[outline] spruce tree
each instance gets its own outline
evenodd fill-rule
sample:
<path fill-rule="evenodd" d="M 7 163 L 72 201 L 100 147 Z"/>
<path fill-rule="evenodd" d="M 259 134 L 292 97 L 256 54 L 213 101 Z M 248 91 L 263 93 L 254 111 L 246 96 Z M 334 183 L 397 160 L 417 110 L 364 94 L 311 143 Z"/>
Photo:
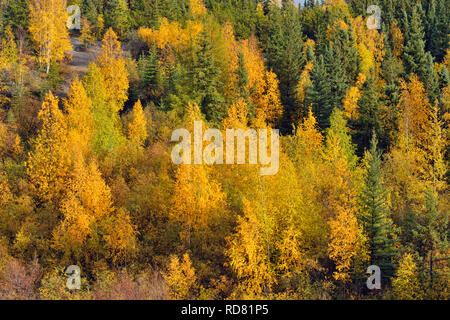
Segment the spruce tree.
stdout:
<path fill-rule="evenodd" d="M 296 115 L 298 113 L 299 103 L 296 97 L 297 87 L 302 68 L 304 64 L 302 31 L 299 14 L 291 2 L 283 2 L 282 12 L 282 16 L 277 12 L 278 8 L 272 8 L 276 12 L 270 14 L 270 22 L 271 24 L 267 48 L 267 54 L 269 67 L 278 75 L 280 91 L 284 110 L 281 128 L 284 132 L 289 132 L 292 128 L 292 122 L 297 122 Z"/>
<path fill-rule="evenodd" d="M 384 276 L 391 276 L 393 272 L 392 258 L 395 253 L 393 246 L 393 241 L 391 236 L 393 233 L 393 224 L 389 216 L 387 205 L 386 191 L 381 179 L 381 153 L 377 148 L 378 142 L 374 131 L 372 135 L 370 150 L 365 155 L 365 160 L 367 167 L 364 177 L 364 186 L 360 197 L 361 217 L 363 229 L 368 239 L 370 264 L 379 266 Z"/>
<path fill-rule="evenodd" d="M 359 117 L 351 123 L 351 127 L 355 130 L 355 141 L 358 146 L 358 153 L 362 154 L 365 148 L 369 146 L 372 135 L 374 131 L 377 137 L 383 137 L 384 134 L 380 117 L 381 116 L 380 112 L 381 104 L 376 86 L 376 79 L 371 75 L 363 85 L 363 93 L 358 102 L 358 111 Z"/>
<path fill-rule="evenodd" d="M 406 74 L 409 75 L 413 73 L 418 75 L 422 81 L 426 71 L 427 58 L 425 54 L 425 48 L 424 33 L 421 19 L 418 10 L 418 6 L 415 6 L 412 11 L 411 18 L 408 24 L 407 34 L 405 43 L 404 52 L 404 61 Z"/>
<path fill-rule="evenodd" d="M 415 234 L 418 244 L 418 251 L 425 261 L 428 268 L 428 280 L 429 288 L 432 289 L 433 287 L 435 256 L 438 251 L 445 252 L 448 247 L 448 224 L 449 222 L 447 214 L 440 214 L 437 208 L 437 201 L 436 196 L 432 191 L 427 191 L 425 198 L 425 207 L 426 209 L 425 214 L 420 217 L 416 226 Z"/>
<path fill-rule="evenodd" d="M 450 84 L 450 76 L 448 70 L 445 66 L 443 66 L 438 75 L 439 77 L 439 89 L 441 90 L 446 87 Z"/>
<path fill-rule="evenodd" d="M 449 14 L 449 10 L 448 1 L 444 0 L 430 0 L 428 6 L 426 21 L 426 50 L 430 52 L 436 60 L 440 62 L 446 54 L 446 48 L 448 48 L 449 37 L 450 29 L 448 18 Z"/>
<path fill-rule="evenodd" d="M 28 27 L 29 17 L 29 4 L 27 0 L 9 0 L 6 4 L 5 10 L 3 14 L 4 16 L 4 21 L 5 25 L 10 25 L 15 32 L 21 26 L 25 31 Z"/>
<path fill-rule="evenodd" d="M 427 52 L 426 55 L 426 64 L 424 69 L 424 73 L 422 79 L 423 83 L 428 95 L 429 101 L 433 104 L 438 98 L 440 94 L 438 79 L 438 77 L 434 68 L 434 63 L 433 58 L 429 52 Z"/>
<path fill-rule="evenodd" d="M 321 129 L 326 129 L 329 125 L 329 118 L 333 109 L 333 105 L 331 99 L 331 88 L 323 56 L 319 56 L 317 60 L 314 63 L 314 67 L 311 73 L 311 85 L 306 90 L 306 104 L 311 105 L 313 113 L 314 114 Z"/>
<path fill-rule="evenodd" d="M 129 8 L 126 0 L 112 0 L 105 3 L 105 19 L 106 27 L 112 27 L 117 33 L 121 37 L 125 36 L 125 35 L 128 30 L 130 26 L 131 21 Z"/>
<path fill-rule="evenodd" d="M 214 60 L 211 50 L 211 42 L 205 30 L 200 35 L 198 39 L 196 61 L 191 73 L 192 84 L 194 96 L 200 101 L 200 105 L 202 112 L 206 115 L 206 120 L 211 121 L 219 124 L 226 115 L 226 109 L 223 96 L 220 93 L 219 89 L 221 85 L 219 77 L 219 69 Z"/>

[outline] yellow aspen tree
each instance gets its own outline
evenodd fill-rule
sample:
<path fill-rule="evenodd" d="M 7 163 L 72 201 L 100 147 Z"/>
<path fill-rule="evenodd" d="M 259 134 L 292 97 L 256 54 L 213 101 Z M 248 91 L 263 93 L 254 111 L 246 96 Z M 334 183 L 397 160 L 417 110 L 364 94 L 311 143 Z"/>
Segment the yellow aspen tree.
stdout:
<path fill-rule="evenodd" d="M 108 252 L 107 258 L 111 258 L 113 263 L 122 263 L 132 258 L 136 248 L 136 236 L 137 234 L 136 227 L 132 222 L 129 214 L 124 208 L 120 208 L 100 223 L 104 228 L 106 233 L 103 237 L 105 241 L 105 248 Z"/>
<path fill-rule="evenodd" d="M 135 104 L 132 111 L 132 119 L 128 126 L 128 138 L 134 143 L 139 146 L 143 145 L 148 136 L 147 126 L 147 122 L 140 100 L 138 100 Z"/>
<path fill-rule="evenodd" d="M 414 259 L 413 255 L 409 253 L 405 253 L 402 258 L 399 265 L 396 275 L 392 282 L 393 292 L 396 299 L 403 300 L 421 300 L 423 297 L 423 292 L 421 288 L 419 279 L 418 274 L 418 268 Z"/>
<path fill-rule="evenodd" d="M 401 115 L 399 125 L 400 134 L 404 135 L 407 148 L 410 144 L 415 142 L 421 144 L 426 141 L 428 132 L 429 132 L 431 126 L 430 122 L 431 110 L 431 105 L 428 99 L 423 85 L 420 81 L 417 75 L 411 75 L 409 83 L 407 85 L 403 80 L 401 83 L 402 92 L 399 104 L 399 108 L 401 111 Z"/>
<path fill-rule="evenodd" d="M 249 39 L 241 41 L 241 50 L 244 56 L 246 63 L 246 68 L 248 72 L 249 88 L 251 88 L 250 99 L 255 106 L 256 104 L 256 113 L 259 118 L 263 119 L 269 123 L 274 123 L 281 117 L 283 108 L 282 107 L 277 77 L 272 71 L 267 71 L 264 65 L 264 59 L 261 51 L 258 46 L 257 41 L 253 36 Z"/>
<path fill-rule="evenodd" d="M 8 157 L 15 159 L 22 153 L 23 149 L 21 142 L 20 136 L 17 134 L 16 129 L 17 131 L 16 125 L 11 125 L 0 123 L 0 159 L 4 159 Z"/>
<path fill-rule="evenodd" d="M 323 210 L 324 215 L 329 218 L 330 236 L 330 242 L 328 246 L 328 250 L 329 258 L 336 264 L 336 270 L 334 274 L 334 279 L 345 281 L 349 280 L 349 273 L 352 261 L 357 254 L 359 249 L 360 229 L 356 217 L 357 186 L 355 182 L 355 174 L 352 170 L 354 153 L 349 144 L 350 138 L 346 127 L 346 123 L 340 111 L 336 110 L 332 113 L 331 122 L 331 128 L 328 130 L 322 157 L 324 164 L 321 182 Z"/>
<path fill-rule="evenodd" d="M 37 44 L 39 55 L 39 62 L 46 66 L 46 73 L 49 73 L 51 61 L 59 61 L 63 59 L 66 52 L 72 49 L 66 24 L 68 17 L 65 0 L 38 0 L 30 2 L 30 24 L 29 29 L 32 40 Z"/>
<path fill-rule="evenodd" d="M 179 52 L 189 44 L 194 42 L 194 41 L 202 31 L 204 27 L 202 21 L 192 20 L 188 20 L 184 29 L 177 21 L 168 21 L 168 18 L 163 17 L 158 20 L 159 29 L 140 27 L 137 34 L 150 46 L 154 44 L 161 50 L 165 49 L 174 50 L 175 52 Z"/>
<path fill-rule="evenodd" d="M 429 170 L 424 171 L 430 176 L 426 178 L 431 182 L 433 191 L 436 195 L 439 192 L 445 191 L 446 186 L 445 177 L 448 169 L 445 163 L 445 154 L 448 143 L 443 131 L 443 122 L 440 118 L 438 105 L 436 104 L 432 107 L 431 116 L 431 126 L 428 135 L 428 139 L 426 156 L 430 167 Z"/>
<path fill-rule="evenodd" d="M 270 262 L 270 257 L 267 253 L 266 246 L 261 236 L 261 223 L 256 212 L 255 203 L 244 200 L 244 217 L 238 216 L 238 221 L 237 232 L 229 240 L 229 248 L 227 252 L 231 269 L 235 272 L 239 280 L 238 289 L 244 294 L 244 298 L 255 299 L 264 297 L 264 293 L 268 293 L 276 282 L 275 274 Z"/>
<path fill-rule="evenodd" d="M 427 153 L 429 153 L 430 137 L 430 132 L 432 132 L 431 113 L 431 107 L 422 84 L 419 80 L 417 76 L 413 74 L 410 78 L 410 82 L 407 85 L 403 80 L 401 83 L 402 91 L 399 103 L 400 117 L 398 121 L 399 133 L 396 142 L 387 157 L 386 168 L 386 173 L 387 181 L 391 189 L 391 193 L 394 217 L 400 219 L 409 206 L 415 209 L 420 209 L 424 201 L 424 196 L 427 189 L 431 184 L 430 177 L 430 164 L 427 160 Z"/>
<path fill-rule="evenodd" d="M 392 49 L 393 55 L 397 58 L 398 58 L 402 55 L 403 51 L 404 42 L 404 38 L 403 34 L 401 30 L 398 26 L 398 22 L 396 21 L 394 22 L 393 22 L 390 28 L 390 34 L 392 38 L 393 44 L 393 51 Z"/>
<path fill-rule="evenodd" d="M 355 86 L 348 89 L 342 102 L 343 106 L 343 114 L 347 119 L 356 120 L 359 116 L 357 111 L 358 109 L 358 102 L 362 95 L 361 89 L 363 85 L 366 80 L 366 75 L 362 73 L 358 74 L 358 79 Z"/>
<path fill-rule="evenodd" d="M 175 221 L 179 221 L 183 226 L 183 230 L 180 236 L 186 247 L 190 248 L 192 234 L 206 227 L 211 220 L 225 208 L 225 195 L 222 190 L 220 184 L 211 179 L 210 169 L 204 165 L 187 165 L 183 164 L 178 167 L 176 174 L 176 179 L 170 215 Z"/>
<path fill-rule="evenodd" d="M 336 210 L 337 212 L 336 217 L 329 222 L 330 226 L 330 232 L 329 257 L 333 260 L 336 265 L 336 270 L 332 276 L 337 280 L 341 280 L 345 281 L 349 280 L 349 272 L 351 268 L 352 259 L 355 257 L 358 251 L 358 247 L 359 231 L 356 216 L 354 211 L 351 207 L 347 207 L 340 205 L 336 205 Z"/>
<path fill-rule="evenodd" d="M 68 141 L 67 126 L 63 115 L 58 106 L 58 99 L 53 96 L 51 92 L 46 96 L 41 109 L 37 118 L 42 122 L 42 126 L 34 143 L 33 149 L 29 154 L 27 164 L 27 173 L 32 183 L 36 188 L 38 198 L 42 200 L 51 202 L 58 201 L 64 193 L 70 180 L 70 171 L 71 161 Z"/>
<path fill-rule="evenodd" d="M 69 191 L 62 202 L 61 207 L 61 211 L 64 217 L 62 222 L 53 233 L 54 248 L 62 251 L 67 255 L 72 253 L 79 257 L 86 248 L 88 238 L 92 236 L 94 231 L 94 224 L 106 217 L 113 211 L 113 204 L 110 190 L 104 181 L 98 168 L 95 162 L 92 161 L 87 167 L 84 163 L 84 158 L 78 153 L 74 167 L 74 178 L 70 186 Z"/>
<path fill-rule="evenodd" d="M 18 51 L 14 36 L 9 25 L 4 30 L 5 35 L 0 41 L 0 71 L 6 71 L 13 78 L 15 78 L 17 72 L 19 59 L 18 58 Z M 8 88 L 6 84 L 0 79 L 0 107 L 10 102 L 10 100 L 7 94 Z"/>
<path fill-rule="evenodd" d="M 195 20 L 199 18 L 207 13 L 207 10 L 202 0 L 190 0 L 189 3 L 189 4 L 190 11 Z"/>
<path fill-rule="evenodd" d="M 239 128 L 243 129 L 247 128 L 248 118 L 247 119 L 248 113 L 248 109 L 247 104 L 244 98 L 240 98 L 228 108 L 228 116 L 222 122 L 224 128 L 227 129 L 239 129 Z"/>
<path fill-rule="evenodd" d="M 171 256 L 167 271 L 164 275 L 165 280 L 169 288 L 169 294 L 171 299 L 176 300 L 183 300 L 190 299 L 194 293 L 192 292 L 196 285 L 197 281 L 196 277 L 195 270 L 192 265 L 189 255 L 186 252 L 183 256 L 182 262 L 178 257 L 174 255 Z"/>
<path fill-rule="evenodd" d="M 10 188 L 7 178 L 6 174 L 2 172 L 0 172 L 0 206 L 2 209 L 6 207 L 13 199 L 13 195 Z"/>
<path fill-rule="evenodd" d="M 225 96 L 230 100 L 234 98 L 237 94 L 236 89 L 236 85 L 237 79 L 235 71 L 238 69 L 238 44 L 235 38 L 233 27 L 230 22 L 226 22 L 222 28 L 222 32 L 224 39 L 225 43 L 226 61 L 228 67 L 224 70 L 225 86 Z"/>
<path fill-rule="evenodd" d="M 94 131 L 93 110 L 92 100 L 88 96 L 86 91 L 81 81 L 76 77 L 71 84 L 67 99 L 64 100 L 64 106 L 67 113 L 66 120 L 67 118 L 67 124 L 69 140 L 75 153 L 77 149 L 84 155 L 85 155 L 89 152 Z"/>
<path fill-rule="evenodd" d="M 95 37 L 94 37 L 92 28 L 86 16 L 81 17 L 81 34 L 79 38 L 80 42 L 84 44 L 86 47 L 95 43 Z"/>
<path fill-rule="evenodd" d="M 0 70 L 13 71 L 18 59 L 18 49 L 16 44 L 15 39 L 10 26 L 7 26 L 4 31 L 5 35 L 0 40 Z"/>
<path fill-rule="evenodd" d="M 371 67 L 373 67 L 375 74 L 379 74 L 385 53 L 385 48 L 383 35 L 377 30 L 372 30 L 367 28 L 366 20 L 361 16 L 359 16 L 354 19 L 353 24 L 353 28 L 356 40 L 357 49 L 362 60 L 361 68 L 361 72 L 367 74 L 370 70 Z"/>
<path fill-rule="evenodd" d="M 109 28 L 105 34 L 102 43 L 102 51 L 98 59 L 98 65 L 104 78 L 108 100 L 115 106 L 115 112 L 120 111 L 123 107 L 124 102 L 128 99 L 127 93 L 129 86 L 128 72 L 126 66 L 126 62 L 123 56 L 123 53 L 121 49 L 121 44 L 112 28 Z"/>
<path fill-rule="evenodd" d="M 370 74 L 371 70 L 375 70 L 375 62 L 374 57 L 371 51 L 368 50 L 364 43 L 359 43 L 357 46 L 358 51 L 361 61 L 360 65 L 360 69 L 361 73 L 368 75 Z"/>
<path fill-rule="evenodd" d="M 311 85 L 311 83 L 310 74 L 314 67 L 312 61 L 308 61 L 300 75 L 299 81 L 297 87 L 297 97 L 299 101 L 299 102 L 303 103 L 305 99 L 306 93 L 306 88 Z"/>

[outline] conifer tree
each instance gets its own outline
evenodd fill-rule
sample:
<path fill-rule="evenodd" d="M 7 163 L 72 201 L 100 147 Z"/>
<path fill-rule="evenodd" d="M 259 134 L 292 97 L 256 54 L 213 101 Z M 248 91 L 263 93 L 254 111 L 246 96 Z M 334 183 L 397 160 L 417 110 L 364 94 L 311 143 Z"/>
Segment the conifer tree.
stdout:
<path fill-rule="evenodd" d="M 448 22 L 449 8 L 448 3 L 444 0 L 429 0 L 425 24 L 426 28 L 426 50 L 430 52 L 437 61 L 442 61 L 445 55 L 445 50 L 448 46 L 449 38 L 449 26 Z"/>
<path fill-rule="evenodd" d="M 367 166 L 364 178 L 364 186 L 361 194 L 360 201 L 361 213 L 360 218 L 362 221 L 364 231 L 368 239 L 370 262 L 371 265 L 376 265 L 380 267 L 383 275 L 392 275 L 393 269 L 393 263 L 392 259 L 395 253 L 393 246 L 393 224 L 389 216 L 387 204 L 387 192 L 382 182 L 381 162 L 381 153 L 377 148 L 377 139 L 374 131 L 372 137 L 370 150 L 366 152 L 364 161 Z"/>
<path fill-rule="evenodd" d="M 197 59 L 192 71 L 192 84 L 195 94 L 200 102 L 201 111 L 205 114 L 206 120 L 218 123 L 226 116 L 226 110 L 223 99 L 219 89 L 221 84 L 219 78 L 220 69 L 216 66 L 212 52 L 211 42 L 206 31 L 203 31 L 200 35 L 197 44 L 198 48 L 197 55 Z"/>
<path fill-rule="evenodd" d="M 358 106 L 357 110 L 358 114 L 358 118 L 353 121 L 352 128 L 355 129 L 355 142 L 357 142 L 359 154 L 362 154 L 366 146 L 370 145 L 370 141 L 373 131 L 377 137 L 383 137 L 384 135 L 381 120 L 381 103 L 379 100 L 379 95 L 376 87 L 375 78 L 369 77 L 363 86 L 363 93 L 358 102 Z"/>
<path fill-rule="evenodd" d="M 405 65 L 405 70 L 408 75 L 413 73 L 418 75 L 420 75 L 422 82 L 426 72 L 427 58 L 425 54 L 425 44 L 423 27 L 421 17 L 420 17 L 418 5 L 414 6 L 408 26 L 406 38 L 406 44 L 404 48 L 404 55 L 403 57 Z"/>
<path fill-rule="evenodd" d="M 10 25 L 15 32 L 20 27 L 23 29 L 27 29 L 29 25 L 29 0 L 11 0 L 7 1 L 5 10 L 4 15 L 5 25 Z"/>
<path fill-rule="evenodd" d="M 106 26 L 114 29 L 120 37 L 126 36 L 125 35 L 130 26 L 130 14 L 127 1 L 125 0 L 112 0 L 105 3 L 105 20 Z"/>

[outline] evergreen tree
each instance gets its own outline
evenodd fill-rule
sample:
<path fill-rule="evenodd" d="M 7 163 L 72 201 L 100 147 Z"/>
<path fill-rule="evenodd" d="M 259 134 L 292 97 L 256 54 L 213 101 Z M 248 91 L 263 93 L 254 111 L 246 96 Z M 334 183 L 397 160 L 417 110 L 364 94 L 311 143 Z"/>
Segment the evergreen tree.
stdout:
<path fill-rule="evenodd" d="M 356 79 L 358 74 L 359 64 L 358 51 L 355 47 L 354 43 L 355 41 L 352 30 L 351 25 L 349 30 L 338 29 L 331 39 L 334 54 L 333 61 L 330 65 L 334 68 L 334 64 L 339 64 L 343 71 L 343 81 L 349 86 L 354 83 Z M 330 74 L 334 71 L 331 69 Z"/>
<path fill-rule="evenodd" d="M 29 0 L 9 0 L 6 4 L 4 15 L 5 24 L 11 26 L 15 32 L 20 26 L 24 30 L 28 28 L 29 20 Z"/>
<path fill-rule="evenodd" d="M 419 10 L 417 5 L 413 9 L 410 21 L 408 26 L 406 40 L 406 44 L 404 48 L 404 58 L 405 70 L 408 75 L 413 73 L 419 75 L 422 81 L 426 73 L 427 58 L 425 54 L 425 48 L 424 33 L 421 19 L 418 10 Z"/>
<path fill-rule="evenodd" d="M 279 13 L 273 13 L 270 18 L 271 24 L 267 48 L 268 66 L 278 75 L 280 91 L 284 110 L 281 128 L 284 132 L 290 132 L 292 129 L 292 124 L 296 124 L 298 120 L 298 109 L 300 104 L 297 98 L 297 87 L 301 72 L 305 62 L 303 54 L 303 43 L 300 19 L 299 15 L 295 8 L 291 2 L 283 2 L 281 17 Z M 276 7 L 271 10 L 278 10 Z"/>
<path fill-rule="evenodd" d="M 143 99 L 148 98 L 152 99 L 155 103 L 159 105 L 159 99 L 162 93 L 161 90 L 161 86 L 162 78 L 159 66 L 159 57 L 158 52 L 156 46 L 152 46 L 152 47 L 149 51 L 148 55 L 142 55 L 139 59 L 138 63 L 139 69 L 139 75 L 141 82 L 141 91 L 144 96 Z"/>
<path fill-rule="evenodd" d="M 205 30 L 200 34 L 197 45 L 198 50 L 195 64 L 192 71 L 192 84 L 194 91 L 194 95 L 200 100 L 201 111 L 205 114 L 207 121 L 212 121 L 219 124 L 226 115 L 226 109 L 222 95 L 218 92 L 221 85 L 219 78 L 220 69 L 216 65 L 211 49 L 211 42 Z"/>
<path fill-rule="evenodd" d="M 426 50 L 430 52 L 437 61 L 442 61 L 445 55 L 446 51 L 448 47 L 450 28 L 448 19 L 449 13 L 449 5 L 448 1 L 444 0 L 430 0 L 428 6 L 426 21 Z"/>
<path fill-rule="evenodd" d="M 439 89 L 441 90 L 446 87 L 450 84 L 450 75 L 447 68 L 444 66 L 443 66 L 438 75 L 439 77 Z"/>
<path fill-rule="evenodd" d="M 367 167 L 364 177 L 364 186 L 360 197 L 361 217 L 364 231 L 368 239 L 370 262 L 371 265 L 376 265 L 380 267 L 383 275 L 391 276 L 393 272 L 392 258 L 395 254 L 393 246 L 392 234 L 394 230 L 392 220 L 388 217 L 387 198 L 387 193 L 383 184 L 381 176 L 382 175 L 381 168 L 382 163 L 381 158 L 381 153 L 377 148 L 378 143 L 375 132 L 373 131 L 370 150 L 365 155 L 365 160 Z"/>
<path fill-rule="evenodd" d="M 381 104 L 376 86 L 376 79 L 373 77 L 369 77 L 363 86 L 363 93 L 358 102 L 358 117 L 351 125 L 355 132 L 354 137 L 358 147 L 359 154 L 363 153 L 365 147 L 369 145 L 372 134 L 374 131 L 377 137 L 383 137 L 384 135 L 381 120 L 381 116 L 380 112 Z"/>
<path fill-rule="evenodd" d="M 131 21 L 129 8 L 126 0 L 113 0 L 105 2 L 105 19 L 106 27 L 108 28 L 110 27 L 114 29 L 120 37 L 124 37 L 129 28 Z"/>
<path fill-rule="evenodd" d="M 333 109 L 333 105 L 331 99 L 331 86 L 328 77 L 323 56 L 319 56 L 317 60 L 314 64 L 314 67 L 311 73 L 311 86 L 308 87 L 306 91 L 306 104 L 312 106 L 312 110 L 316 118 L 320 128 L 324 129 L 329 126 L 329 118 Z"/>
<path fill-rule="evenodd" d="M 437 200 L 435 194 L 432 192 L 428 191 L 425 198 L 425 205 L 426 211 L 424 215 L 420 217 L 419 222 L 416 226 L 415 236 L 418 240 L 418 246 L 419 254 L 422 256 L 428 267 L 428 280 L 429 288 L 432 289 L 435 275 L 434 265 L 435 261 L 436 253 L 446 251 L 448 247 L 448 215 L 439 213 L 437 206 Z"/>

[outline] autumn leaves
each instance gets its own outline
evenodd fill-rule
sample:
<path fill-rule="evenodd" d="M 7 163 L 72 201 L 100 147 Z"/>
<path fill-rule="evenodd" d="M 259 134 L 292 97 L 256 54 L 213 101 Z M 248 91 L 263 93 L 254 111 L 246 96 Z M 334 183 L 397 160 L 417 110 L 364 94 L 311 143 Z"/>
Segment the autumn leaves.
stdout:
<path fill-rule="evenodd" d="M 59 106 L 58 99 L 51 92 L 45 97 L 38 119 L 42 124 L 27 161 L 27 173 L 35 189 L 35 193 L 42 206 L 52 206 L 59 209 L 62 215 L 62 219 L 53 231 L 52 247 L 63 254 L 67 264 L 74 259 L 89 263 L 101 254 L 116 263 L 128 258 L 135 248 L 135 229 L 126 210 L 114 206 L 110 189 L 103 179 L 98 167 L 95 153 L 91 152 L 93 147 L 100 153 L 110 149 L 109 136 L 115 133 L 119 139 L 124 139 L 117 126 L 119 122 L 118 113 L 127 98 L 128 77 L 118 40 L 111 28 L 106 32 L 98 64 L 91 65 L 89 73 L 83 81 L 76 79 L 72 82 L 68 96 L 64 101 L 64 113 Z M 146 137 L 146 124 L 139 101 L 133 110 L 132 120 L 129 125 L 128 135 L 131 145 L 139 149 Z"/>

